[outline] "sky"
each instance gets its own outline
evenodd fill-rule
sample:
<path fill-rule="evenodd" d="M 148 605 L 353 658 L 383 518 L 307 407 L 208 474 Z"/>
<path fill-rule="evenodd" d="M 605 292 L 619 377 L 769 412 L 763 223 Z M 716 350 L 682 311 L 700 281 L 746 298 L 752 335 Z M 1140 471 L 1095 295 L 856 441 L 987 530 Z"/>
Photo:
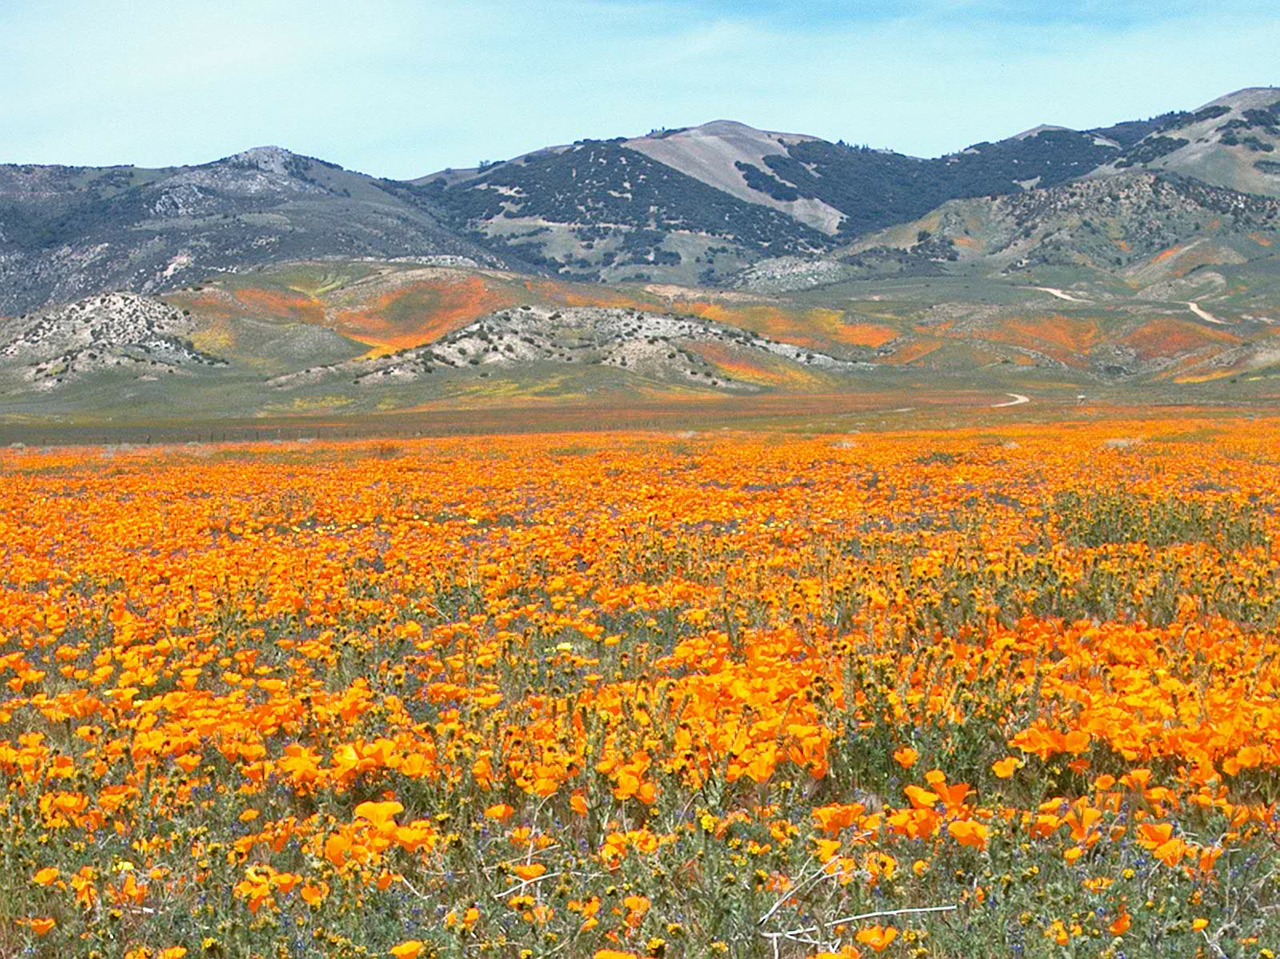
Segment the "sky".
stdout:
<path fill-rule="evenodd" d="M 0 0 L 0 162 L 162 166 L 206 162 L 255 146 L 276 145 L 374 175 L 403 178 L 515 156 L 543 146 L 732 119 L 766 129 L 807 134 L 934 157 L 1046 123 L 1085 128 L 1194 107 L 1242 87 L 1280 85 L 1280 5 L 1273 0 L 853 0 L 133 0 Z"/>

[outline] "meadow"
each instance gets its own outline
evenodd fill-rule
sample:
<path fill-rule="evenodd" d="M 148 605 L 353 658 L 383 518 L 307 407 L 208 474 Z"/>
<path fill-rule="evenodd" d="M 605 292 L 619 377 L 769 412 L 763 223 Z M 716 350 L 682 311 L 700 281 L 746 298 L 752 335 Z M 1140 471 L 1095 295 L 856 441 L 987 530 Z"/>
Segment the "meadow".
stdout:
<path fill-rule="evenodd" d="M 1274 421 L 1167 419 L 848 435 L 618 433 L 417 440 L 0 451 L 0 956 L 177 959 L 201 957 L 844 957 L 1272 957 L 1280 939 L 1280 458 Z"/>

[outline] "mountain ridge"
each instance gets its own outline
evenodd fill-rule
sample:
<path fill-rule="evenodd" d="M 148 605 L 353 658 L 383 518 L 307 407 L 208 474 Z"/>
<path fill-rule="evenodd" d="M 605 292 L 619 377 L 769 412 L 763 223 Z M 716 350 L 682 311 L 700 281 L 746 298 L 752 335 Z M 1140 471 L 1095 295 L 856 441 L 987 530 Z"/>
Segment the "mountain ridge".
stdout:
<path fill-rule="evenodd" d="M 819 260 L 880 231 L 915 222 L 954 200 L 1019 195 L 1079 180 L 1109 178 L 1137 170 L 1189 178 L 1249 195 L 1280 196 L 1280 87 L 1248 87 L 1192 110 L 1079 131 L 1047 124 L 936 158 L 919 158 L 799 134 L 755 129 L 740 121 L 720 119 L 694 126 L 543 148 L 506 161 L 400 181 L 372 176 L 272 145 L 255 147 L 203 164 L 161 168 L 0 165 L 0 314 L 18 314 L 110 290 L 161 293 L 214 275 L 298 260 L 411 259 L 502 269 L 575 281 L 727 286 L 758 264 L 788 257 Z"/>

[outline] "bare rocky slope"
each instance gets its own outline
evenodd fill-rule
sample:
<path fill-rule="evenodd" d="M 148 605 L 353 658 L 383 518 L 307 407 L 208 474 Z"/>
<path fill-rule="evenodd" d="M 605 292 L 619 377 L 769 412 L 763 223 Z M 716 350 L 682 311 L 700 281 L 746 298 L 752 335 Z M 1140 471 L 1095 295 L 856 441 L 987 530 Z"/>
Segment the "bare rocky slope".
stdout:
<path fill-rule="evenodd" d="M 738 329 L 702 320 L 625 309 L 583 308 L 550 309 L 526 307 L 495 312 L 427 346 L 373 359 L 361 359 L 309 369 L 274 379 L 270 385 L 281 390 L 337 379 L 364 386 L 410 383 L 459 370 L 471 374 L 509 373 L 541 366 L 587 367 L 596 366 L 671 384 L 753 391 L 758 388 L 750 379 L 738 379 L 710 359 L 705 347 L 715 348 L 711 355 L 749 368 L 777 361 L 809 370 L 844 374 L 871 369 L 868 364 L 848 361 Z"/>
<path fill-rule="evenodd" d="M 214 272 L 241 271 L 259 265 L 314 257 L 377 258 L 447 256 L 469 263 L 501 265 L 504 259 L 443 225 L 433 212 L 394 195 L 372 178 L 269 146 L 200 166 L 163 169 L 0 166 L 0 315 L 14 315 L 114 288 L 149 294 L 194 282 Z"/>
<path fill-rule="evenodd" d="M 157 300 L 130 293 L 112 293 L 92 297 L 76 303 L 0 323 L 0 382 L 8 381 L 11 387 L 48 391 L 111 370 L 136 378 L 153 378 L 182 372 L 191 368 L 225 366 L 224 361 L 200 351 L 189 341 L 195 325 L 188 315 Z"/>

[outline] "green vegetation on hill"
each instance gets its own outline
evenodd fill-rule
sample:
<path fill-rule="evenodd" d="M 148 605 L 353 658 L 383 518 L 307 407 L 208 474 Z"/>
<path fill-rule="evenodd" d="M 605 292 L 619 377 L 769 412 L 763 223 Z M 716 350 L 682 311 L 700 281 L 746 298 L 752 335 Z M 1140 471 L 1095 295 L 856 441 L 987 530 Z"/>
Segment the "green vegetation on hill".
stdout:
<path fill-rule="evenodd" d="M 999 242 L 1012 261 L 996 269 L 1086 269 L 1103 276 L 1140 263 L 1156 243 L 1173 244 L 1242 230 L 1262 196 L 1280 195 L 1280 92 L 1268 87 L 1240 91 L 1200 109 L 1083 131 L 1046 127 L 930 160 L 721 121 L 633 140 L 586 140 L 501 163 L 404 182 L 378 179 L 268 146 L 202 165 L 161 169 L 0 166 L 0 316 L 14 316 L 115 289 L 158 294 L 221 275 L 305 260 L 384 263 L 406 257 L 441 265 L 512 270 L 526 276 L 611 284 L 640 283 L 734 287 L 780 259 L 808 261 L 822 276 L 944 275 L 957 261 L 969 268 L 998 252 L 961 222 L 957 201 L 975 201 L 968 213 L 983 221 L 982 199 L 1008 197 L 997 218 L 1014 231 Z M 1191 186 L 1158 192 L 1131 210 L 1110 207 L 1127 171 L 1156 171 L 1236 192 L 1195 197 Z M 1059 187 L 1117 178 L 1115 191 L 1085 189 L 1041 235 L 1030 224 L 1042 207 L 1064 203 Z M 411 312 L 424 305 L 409 297 L 395 309 Z M 885 242 L 878 233 L 900 227 L 907 231 Z"/>
<path fill-rule="evenodd" d="M 1126 121 L 1103 128 L 1097 128 L 1087 131 L 1097 136 L 1117 142 L 1123 149 L 1128 149 L 1144 138 L 1176 124 L 1190 115 L 1183 112 L 1171 112 L 1146 120 Z"/>
<path fill-rule="evenodd" d="M 1024 182 L 1050 186 L 1077 177 L 1116 157 L 1117 150 L 1091 135 L 1074 131 L 1049 129 L 1027 137 L 977 145 L 964 152 L 932 160 L 920 160 L 895 153 L 811 140 L 790 145 L 787 156 L 768 156 L 764 161 L 784 189 L 788 185 L 798 196 L 817 198 L 846 214 L 841 231 L 847 236 L 857 236 L 893 224 L 913 220 L 950 199 L 1019 192 Z M 779 199 L 787 198 L 765 189 Z"/>
<path fill-rule="evenodd" d="M 111 289 L 147 291 L 180 285 L 196 276 L 278 262 L 317 257 L 455 256 L 491 266 L 503 263 L 499 256 L 450 230 L 429 208 L 408 203 L 380 188 L 373 179 L 321 161 L 270 148 L 255 150 L 202 166 L 155 170 L 14 166 L 0 167 L 0 315 L 13 315 Z"/>
<path fill-rule="evenodd" d="M 782 213 L 742 201 L 614 142 L 586 142 L 564 151 L 535 155 L 519 163 L 505 164 L 448 191 L 440 184 L 421 188 L 450 213 L 456 226 L 477 230 L 484 223 L 499 219 L 527 218 L 575 226 L 588 244 L 602 227 L 621 232 L 622 252 L 614 257 L 625 262 L 653 264 L 671 253 L 662 247 L 667 234 L 683 231 L 731 241 L 768 256 L 817 251 L 825 246 L 825 237 Z M 527 234 L 497 240 L 528 261 L 557 266 L 537 253 Z"/>

